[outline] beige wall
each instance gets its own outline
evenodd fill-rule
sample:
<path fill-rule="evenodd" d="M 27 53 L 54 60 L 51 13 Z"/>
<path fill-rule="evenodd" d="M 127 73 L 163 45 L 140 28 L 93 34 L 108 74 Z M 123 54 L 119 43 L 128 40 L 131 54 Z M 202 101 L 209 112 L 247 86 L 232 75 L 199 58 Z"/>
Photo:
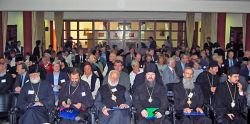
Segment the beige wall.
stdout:
<path fill-rule="evenodd" d="M 24 42 L 23 35 L 23 12 L 8 12 L 8 25 L 17 25 L 17 40 L 20 40 L 22 43 L 23 46 L 23 40 Z"/>

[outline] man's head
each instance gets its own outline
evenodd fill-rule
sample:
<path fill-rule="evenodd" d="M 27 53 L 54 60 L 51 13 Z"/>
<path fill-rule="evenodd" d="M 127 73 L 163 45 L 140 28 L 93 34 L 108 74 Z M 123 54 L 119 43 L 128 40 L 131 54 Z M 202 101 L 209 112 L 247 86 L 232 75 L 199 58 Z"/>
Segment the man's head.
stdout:
<path fill-rule="evenodd" d="M 192 68 L 188 67 L 187 67 L 184 69 L 183 76 L 183 85 L 185 89 L 193 89 L 194 87 L 193 71 Z"/>
<path fill-rule="evenodd" d="M 30 82 L 34 84 L 36 84 L 40 82 L 40 75 L 41 67 L 38 66 L 40 65 L 33 65 L 29 67 L 29 71 L 27 72 L 29 72 Z"/>
<path fill-rule="evenodd" d="M 20 75 L 25 74 L 23 73 L 27 72 L 28 68 L 26 64 L 24 63 L 20 63 L 22 64 L 18 64 L 16 68 L 16 72 Z"/>
<path fill-rule="evenodd" d="M 231 67 L 228 72 L 228 81 L 234 84 L 237 84 L 239 81 L 240 73 L 239 75 L 240 69 L 237 67 Z"/>
<path fill-rule="evenodd" d="M 218 71 L 219 67 L 218 69 L 219 65 L 218 67 L 218 62 L 216 61 L 212 61 L 209 63 L 208 72 L 212 74 L 212 75 L 216 75 Z"/>
<path fill-rule="evenodd" d="M 115 60 L 114 65 L 114 69 L 117 71 L 121 72 L 124 66 L 123 67 L 123 62 L 120 60 Z"/>
<path fill-rule="evenodd" d="M 228 59 L 233 59 L 234 55 L 234 51 L 233 50 L 229 50 L 231 51 L 228 51 Z"/>
<path fill-rule="evenodd" d="M 113 63 L 115 62 L 117 54 L 116 56 L 116 53 L 112 52 L 113 53 L 110 53 L 109 57 L 109 61 Z"/>
<path fill-rule="evenodd" d="M 150 87 L 154 86 L 156 79 L 156 72 L 158 71 L 157 68 L 156 64 L 151 63 L 147 63 L 144 68 L 145 78 L 146 78 L 145 81 L 148 86 L 149 84 L 149 88 Z"/>
<path fill-rule="evenodd" d="M 84 68 L 84 74 L 89 76 L 90 75 L 92 74 L 92 67 L 90 63 L 85 63 Z"/>
<path fill-rule="evenodd" d="M 141 61 L 142 56 L 141 53 L 137 53 L 135 58 L 138 62 Z"/>
<path fill-rule="evenodd" d="M 187 64 L 189 61 L 189 56 L 185 54 L 182 54 L 181 57 L 181 62 Z"/>
<path fill-rule="evenodd" d="M 73 86 L 77 86 L 79 84 L 80 80 L 80 72 L 78 68 L 72 68 L 72 70 L 70 72 L 70 85 Z"/>
<path fill-rule="evenodd" d="M 54 63 L 53 61 L 53 71 L 56 72 L 60 72 L 60 62 L 59 61 L 55 61 Z"/>
<path fill-rule="evenodd" d="M 211 38 L 209 37 L 207 37 L 207 42 L 210 42 L 211 40 Z"/>
<path fill-rule="evenodd" d="M 4 63 L 0 63 L 0 74 L 3 74 L 5 75 L 6 71 L 6 69 L 7 65 Z M 4 75 L 0 75 L 2 76 Z"/>
<path fill-rule="evenodd" d="M 135 71 L 139 71 L 139 62 L 135 60 L 134 59 L 131 63 L 132 69 Z"/>
<path fill-rule="evenodd" d="M 111 70 L 108 76 L 108 84 L 111 86 L 117 86 L 118 85 L 120 76 L 120 72 L 115 70 Z"/>
<path fill-rule="evenodd" d="M 168 66 L 172 68 L 175 68 L 176 64 L 176 60 L 173 58 L 169 58 L 167 61 Z"/>

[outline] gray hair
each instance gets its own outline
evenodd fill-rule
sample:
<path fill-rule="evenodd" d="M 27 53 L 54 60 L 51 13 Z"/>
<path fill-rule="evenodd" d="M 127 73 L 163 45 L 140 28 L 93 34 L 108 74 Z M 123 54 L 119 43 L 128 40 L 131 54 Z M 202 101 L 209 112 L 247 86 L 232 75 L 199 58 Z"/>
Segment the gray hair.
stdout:
<path fill-rule="evenodd" d="M 133 68 L 136 64 L 137 65 L 139 66 L 139 62 L 137 60 L 133 60 L 131 63 L 131 65 Z"/>

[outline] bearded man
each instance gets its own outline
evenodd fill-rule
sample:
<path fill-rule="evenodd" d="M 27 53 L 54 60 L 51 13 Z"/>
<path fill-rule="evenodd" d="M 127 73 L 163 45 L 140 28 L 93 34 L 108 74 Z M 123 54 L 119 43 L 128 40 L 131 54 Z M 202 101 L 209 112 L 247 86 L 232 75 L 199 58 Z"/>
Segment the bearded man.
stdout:
<path fill-rule="evenodd" d="M 144 80 L 141 80 L 142 84 L 136 86 L 133 95 L 133 104 L 136 110 L 136 113 L 139 115 L 137 124 L 159 124 L 161 123 L 166 124 L 170 124 L 170 121 L 165 118 L 164 120 L 164 115 L 169 105 L 168 98 L 167 100 L 166 90 L 164 86 L 159 83 L 157 79 L 160 75 L 160 74 L 155 72 L 157 72 L 157 66 L 154 65 L 156 64 L 151 63 L 150 64 L 146 64 L 144 70 L 145 76 Z"/>
<path fill-rule="evenodd" d="M 98 91 L 98 93 L 96 97 L 95 105 L 97 108 L 97 109 L 101 111 L 99 114 L 99 123 L 102 124 L 130 124 L 130 117 L 129 108 L 131 105 L 131 99 L 129 94 L 125 87 L 119 84 L 120 72 L 116 70 L 111 70 L 109 73 L 108 78 L 108 82 L 105 83 L 105 85 L 101 86 Z"/>
<path fill-rule="evenodd" d="M 88 83 L 80 79 L 80 70 L 76 68 L 73 68 L 70 73 L 70 82 L 68 83 L 63 83 L 62 87 L 59 93 L 59 106 L 61 107 L 60 111 L 67 110 L 65 111 L 71 110 L 75 110 L 79 112 L 75 118 L 73 119 L 75 120 L 71 120 L 67 118 L 63 118 L 60 120 L 60 124 L 81 124 L 86 121 L 89 123 L 90 123 L 90 113 L 89 115 L 88 110 L 93 104 L 93 98 Z"/>
<path fill-rule="evenodd" d="M 186 67 L 183 72 L 183 77 L 182 82 L 179 83 L 174 86 L 174 98 L 175 106 L 177 113 L 177 118 L 180 124 L 212 124 L 211 119 L 210 119 L 203 115 L 201 114 L 204 114 L 203 110 L 204 98 L 200 87 L 199 86 L 199 85 L 194 84 L 193 73 L 193 72 L 192 68 L 188 67 Z M 196 116 L 190 115 L 194 112 L 200 113 L 200 116 Z"/>
<path fill-rule="evenodd" d="M 52 109 L 54 106 L 54 101 L 55 101 L 52 88 L 48 82 L 40 79 L 40 74 L 41 68 L 37 65 L 32 65 L 28 71 L 30 80 L 26 83 L 23 86 L 17 101 L 17 105 L 18 107 L 21 111 L 22 115 L 19 120 L 19 124 L 35 124 L 48 123 L 49 121 L 49 114 L 48 114 Z"/>

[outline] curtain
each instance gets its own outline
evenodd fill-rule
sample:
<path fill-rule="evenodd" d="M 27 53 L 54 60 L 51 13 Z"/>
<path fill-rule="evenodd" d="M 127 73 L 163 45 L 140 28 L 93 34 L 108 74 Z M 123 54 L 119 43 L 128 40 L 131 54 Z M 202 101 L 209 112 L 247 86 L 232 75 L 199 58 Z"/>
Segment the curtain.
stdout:
<path fill-rule="evenodd" d="M 217 13 L 211 13 L 211 41 L 213 42 L 217 42 Z"/>
<path fill-rule="evenodd" d="M 40 55 L 44 52 L 41 52 L 44 51 L 45 45 L 44 47 L 45 37 L 45 32 L 44 17 L 44 12 L 40 11 L 42 12 L 38 11 L 40 12 L 36 11 L 38 12 L 32 12 L 32 28 L 33 26 L 32 35 L 33 47 L 32 47 L 33 49 L 35 45 L 35 41 L 40 40 L 41 40 L 41 48 L 40 53 L 41 51 Z"/>
<path fill-rule="evenodd" d="M 63 39 L 62 40 L 63 34 L 63 12 L 54 12 L 55 27 L 56 35 L 56 42 L 57 46 L 56 44 L 58 50 L 59 50 L 61 49 L 63 44 L 62 45 Z"/>
<path fill-rule="evenodd" d="M 3 44 L 0 46 L 3 46 L 3 51 L 5 51 L 5 46 L 8 39 L 7 38 L 7 32 L 8 18 L 8 12 L 4 11 L 2 11 L 2 38 Z"/>
<path fill-rule="evenodd" d="M 195 22 L 195 13 L 187 13 L 186 18 L 186 25 L 187 39 L 187 43 L 189 48 L 193 47 L 192 46 L 194 35 L 194 28 L 195 24 L 194 26 Z"/>
<path fill-rule="evenodd" d="M 245 41 L 246 43 L 246 26 L 247 18 L 247 14 L 243 14 L 242 16 L 242 20 L 243 32 L 243 36 L 242 40 L 243 46 L 243 50 L 245 50 L 246 46 L 245 48 L 246 44 Z"/>
<path fill-rule="evenodd" d="M 201 20 L 201 38 L 200 43 L 202 49 L 203 47 L 203 45 L 206 40 L 207 37 L 211 37 L 211 13 L 202 13 Z"/>

